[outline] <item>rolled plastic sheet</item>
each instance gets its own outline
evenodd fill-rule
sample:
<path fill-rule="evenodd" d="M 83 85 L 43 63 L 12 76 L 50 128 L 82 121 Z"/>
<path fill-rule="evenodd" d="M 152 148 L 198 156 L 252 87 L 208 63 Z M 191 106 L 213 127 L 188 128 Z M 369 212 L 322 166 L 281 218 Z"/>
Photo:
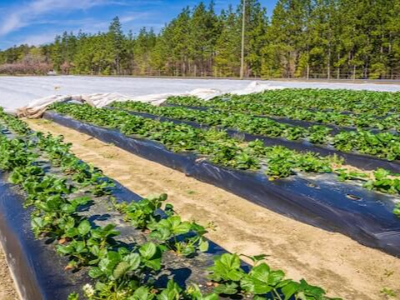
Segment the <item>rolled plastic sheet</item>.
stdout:
<path fill-rule="evenodd" d="M 219 187 L 278 213 L 311 225 L 328 230 L 342 233 L 367 246 L 379 249 L 400 258 L 400 220 L 393 213 L 396 198 L 380 193 L 367 190 L 360 185 L 353 183 L 342 183 L 337 181 L 332 174 L 317 175 L 313 176 L 302 174 L 285 179 L 276 180 L 272 181 L 262 173 L 236 170 L 226 168 L 214 165 L 192 153 L 173 153 L 160 144 L 155 142 L 124 135 L 118 131 L 103 128 L 78 121 L 69 117 L 52 112 L 46 112 L 44 117 L 59 124 L 89 135 L 107 143 L 111 143 L 123 149 L 147 159 L 183 172 L 188 176 Z"/>

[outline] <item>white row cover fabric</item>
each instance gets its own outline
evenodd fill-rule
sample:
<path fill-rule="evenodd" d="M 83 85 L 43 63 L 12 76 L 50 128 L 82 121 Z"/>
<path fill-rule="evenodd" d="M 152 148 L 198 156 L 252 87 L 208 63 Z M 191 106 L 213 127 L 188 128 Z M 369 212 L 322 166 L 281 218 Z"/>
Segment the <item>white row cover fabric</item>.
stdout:
<path fill-rule="evenodd" d="M 190 92 L 182 93 L 172 93 L 152 94 L 135 97 L 130 97 L 117 93 L 102 93 L 82 95 L 55 95 L 34 100 L 29 104 L 14 111 L 8 111 L 8 113 L 14 114 L 20 117 L 36 118 L 40 118 L 49 106 L 54 103 L 59 102 L 75 101 L 88 104 L 99 108 L 104 107 L 116 101 L 122 102 L 130 100 L 150 103 L 154 105 L 159 105 L 166 101 L 168 97 L 175 96 L 195 96 L 206 101 L 224 94 L 223 92 L 217 89 L 207 89 L 201 88 L 199 89 L 195 89 Z M 229 93 L 239 95 L 243 95 L 262 92 L 266 90 L 278 89 L 282 89 L 285 87 L 275 86 L 271 86 L 268 84 L 262 84 L 258 82 L 253 82 L 244 89 L 240 90 L 234 90 Z"/>

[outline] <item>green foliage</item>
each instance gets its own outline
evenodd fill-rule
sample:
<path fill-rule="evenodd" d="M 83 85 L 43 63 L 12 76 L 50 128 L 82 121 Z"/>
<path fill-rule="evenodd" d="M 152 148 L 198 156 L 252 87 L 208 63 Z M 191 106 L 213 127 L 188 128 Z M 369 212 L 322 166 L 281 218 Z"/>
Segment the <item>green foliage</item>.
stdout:
<path fill-rule="evenodd" d="M 149 228 L 151 231 L 150 236 L 160 241 L 164 242 L 168 249 L 175 251 L 179 255 L 190 256 L 195 254 L 198 250 L 204 252 L 208 250 L 208 241 L 203 237 L 205 233 L 207 233 L 206 229 L 202 226 L 194 222 L 182 221 L 180 216 L 169 216 L 169 217 L 158 222 L 159 223 L 150 224 Z"/>
<path fill-rule="evenodd" d="M 0 168 L 7 171 L 10 171 L 14 169 L 19 166 L 26 166 L 33 162 L 37 157 L 35 153 L 26 150 L 27 146 L 23 141 L 19 139 L 14 139 L 8 142 L 4 136 L 0 135 Z M 16 181 L 17 179 L 18 174 L 13 174 Z"/>
<path fill-rule="evenodd" d="M 339 181 L 354 180 L 361 180 L 365 181 L 368 177 L 367 174 L 361 172 L 351 171 L 350 171 L 346 169 L 336 169 L 335 171 L 338 175 L 338 177 Z"/>
<path fill-rule="evenodd" d="M 368 181 L 364 186 L 365 187 L 369 189 L 374 189 L 385 193 L 394 194 L 398 194 L 400 191 L 400 179 L 396 178 L 390 178 L 389 175 L 391 175 L 389 171 L 383 169 L 379 169 L 373 173 L 375 178 L 376 179 Z"/>
<path fill-rule="evenodd" d="M 22 122 L 19 121 L 18 118 L 17 118 L 6 113 L 5 113 L 3 108 L 1 106 L 0 109 L 0 117 L 6 124 L 7 122 L 7 127 L 16 133 L 22 135 L 24 135 L 30 132 L 30 129 L 26 123 Z"/>
<path fill-rule="evenodd" d="M 393 211 L 393 212 L 396 216 L 400 218 L 400 203 L 397 203 Z"/>
<path fill-rule="evenodd" d="M 212 294 L 203 295 L 198 286 L 192 285 L 185 291 L 171 279 L 166 286 L 155 289 L 153 285 L 155 279 L 163 271 L 162 256 L 164 251 L 169 249 L 186 256 L 194 254 L 197 250 L 206 251 L 209 245 L 203 236 L 206 232 L 205 228 L 194 222 L 182 221 L 180 217 L 175 215 L 171 206 L 166 206 L 167 218 L 158 218 L 157 210 L 161 207 L 167 196 L 145 199 L 135 205 L 126 203 L 118 204 L 114 203 L 119 210 L 127 214 L 127 219 L 132 219 L 138 228 L 152 230 L 150 237 L 160 240 L 160 244 L 149 242 L 140 245 L 134 244 L 129 250 L 115 240 L 119 233 L 114 224 L 108 224 L 102 227 L 92 223 L 87 215 L 79 213 L 81 209 L 91 204 L 93 199 L 99 196 L 96 191 L 89 188 L 97 185 L 101 171 L 80 162 L 86 168 L 81 168 L 73 155 L 69 153 L 70 145 L 63 143 L 63 139 L 29 132 L 17 138 L 0 132 L 2 166 L 8 170 L 10 182 L 19 186 L 26 192 L 26 206 L 30 205 L 32 216 L 31 224 L 36 237 L 46 236 L 58 241 L 57 252 L 69 258 L 69 263 L 65 270 L 89 268 L 89 276 L 94 280 L 95 285 L 85 285 L 83 289 L 84 298 L 91 299 L 181 299 L 214 300 L 218 299 L 218 294 L 252 294 L 257 296 L 272 292 L 273 299 L 282 296 L 310 299 L 325 299 L 323 290 L 309 285 L 303 280 L 298 283 L 290 280 L 283 280 L 284 275 L 282 271 L 273 271 L 264 263 L 259 263 L 265 256 L 251 257 L 256 264 L 248 274 L 241 269 L 239 256 L 232 254 L 225 254 L 216 260 L 210 275 L 219 285 Z M 264 153 L 268 151 L 258 142 L 254 142 L 249 145 L 249 153 Z M 210 140 L 219 140 L 221 133 L 213 132 L 206 134 Z M 49 166 L 55 166 L 64 173 L 56 175 L 49 173 Z M 67 299 L 74 300 L 80 299 L 78 293 L 72 293 Z M 7 123 L 8 119 L 0 116 L 0 120 Z M 85 196 L 75 196 L 83 191 Z M 105 122 L 100 117 L 98 122 Z"/>
<path fill-rule="evenodd" d="M 394 298 L 394 300 L 397 296 L 397 293 L 393 290 L 389 288 L 386 287 L 384 288 L 379 292 L 388 299 Z"/>
<path fill-rule="evenodd" d="M 163 202 L 167 200 L 167 194 L 163 194 L 158 197 L 151 197 L 145 198 L 137 202 L 126 203 L 116 204 L 116 208 L 123 214 L 126 221 L 128 221 L 136 228 L 144 230 L 149 228 L 152 224 L 159 222 L 162 218 L 159 211 L 162 207 Z M 168 204 L 164 206 L 164 210 L 167 214 L 172 215 L 173 213 L 173 209 L 172 205 Z"/>
<path fill-rule="evenodd" d="M 130 115 L 125 112 L 91 108 L 87 106 L 80 106 L 69 104 L 58 104 L 53 107 L 57 112 L 68 114 L 81 120 L 103 126 L 118 128 L 124 132 L 134 133 L 151 138 L 168 145 L 175 151 L 193 151 L 207 156 L 211 162 L 228 167 L 247 170 L 259 170 L 266 164 L 265 174 L 269 175 L 271 180 L 291 176 L 297 172 L 336 173 L 339 181 L 352 180 L 368 181 L 364 184 L 365 188 L 391 194 L 400 194 L 399 179 L 395 178 L 387 178 L 390 174 L 386 170 L 378 169 L 373 180 L 368 180 L 368 175 L 361 172 L 350 171 L 334 166 L 338 164 L 337 157 L 321 157 L 311 152 L 303 153 L 291 150 L 281 146 L 265 147 L 261 141 L 253 141 L 246 144 L 228 137 L 225 132 L 213 129 L 207 131 L 196 129 L 186 125 L 175 125 L 169 122 L 161 122 Z M 376 134 L 360 131 L 358 132 L 342 132 L 335 136 L 336 141 L 341 141 L 339 148 L 344 151 L 350 151 L 356 149 L 360 152 L 380 157 L 384 153 L 390 153 L 391 149 L 397 149 L 392 139 L 394 136 L 386 133 Z M 157 113 L 159 109 L 141 103 L 127 102 L 127 104 L 114 103 L 114 107 L 138 108 L 141 112 Z M 146 215 L 136 204 L 132 204 L 131 211 L 131 217 L 133 224 L 140 222 L 140 216 L 144 217 L 145 222 L 149 222 Z M 321 141 L 326 137 L 326 128 L 315 126 L 309 130 L 316 140 Z M 167 108 L 168 115 L 183 116 L 189 120 L 200 120 L 190 112 L 186 115 L 180 108 L 171 111 Z M 199 113 L 205 123 L 213 116 Z M 382 142 L 386 142 L 390 146 L 386 146 Z M 149 209 L 151 215 L 154 209 Z M 214 122 L 219 122 L 217 117 Z M 348 134 L 352 137 L 345 138 Z M 346 149 L 347 145 L 353 145 Z M 150 204 L 146 202 L 144 206 Z M 240 118 L 235 120 L 244 120 Z"/>
<path fill-rule="evenodd" d="M 285 177 L 297 171 L 316 172 L 324 173 L 331 172 L 330 158 L 322 158 L 312 153 L 302 153 L 280 147 L 266 147 L 259 141 L 245 143 L 230 137 L 223 131 L 214 129 L 208 130 L 200 130 L 188 125 L 177 125 L 171 122 L 162 122 L 132 115 L 122 111 L 114 111 L 107 109 L 96 109 L 86 105 L 64 104 L 56 104 L 51 108 L 59 113 L 68 115 L 82 121 L 101 126 L 118 129 L 126 135 L 135 135 L 157 141 L 163 144 L 168 148 L 176 152 L 190 151 L 205 156 L 213 163 L 232 168 L 246 170 L 253 170 L 262 169 L 261 161 L 267 163 L 267 174 L 277 177 Z M 286 167 L 280 169 L 278 165 L 280 157 L 285 160 Z"/>
<path fill-rule="evenodd" d="M 230 128 L 249 133 L 274 137 L 282 137 L 291 140 L 297 140 L 307 136 L 307 130 L 298 127 L 282 124 L 266 118 L 257 118 L 240 113 L 233 113 L 215 110 L 199 111 L 182 107 L 157 107 L 147 103 L 129 101 L 127 102 L 116 102 L 112 104 L 112 107 L 130 111 L 148 113 L 155 115 L 186 121 L 193 121 L 201 124 L 226 128 Z"/>
<path fill-rule="evenodd" d="M 187 108 L 153 108 L 151 112 L 155 114 L 169 117 L 225 127 L 238 129 L 245 132 L 274 137 L 281 137 L 291 140 L 306 139 L 312 143 L 328 146 L 332 145 L 339 151 L 365 154 L 392 161 L 400 159 L 400 135 L 387 131 L 376 133 L 361 129 L 391 129 L 400 130 L 398 115 L 389 115 L 390 111 L 398 111 L 398 106 L 400 102 L 399 93 L 388 93 L 340 90 L 335 91 L 304 89 L 287 89 L 278 91 L 267 91 L 263 93 L 241 96 L 228 95 L 205 101 L 191 97 L 170 97 L 167 103 L 175 105 L 210 107 L 219 110 L 191 111 Z M 274 117 L 287 117 L 294 119 L 341 126 L 353 126 L 354 131 L 343 130 L 336 134 L 331 134 L 331 129 L 324 126 L 312 126 L 307 129 L 297 126 L 281 124 L 265 118 L 248 115 L 248 113 L 256 115 L 266 115 Z M 125 104 L 115 104 L 115 107 L 138 110 L 146 109 L 129 102 Z M 351 111 L 355 114 L 343 114 L 344 110 Z M 355 112 L 361 112 L 363 115 L 356 115 Z M 296 106 L 306 107 L 298 110 Z M 325 112 L 330 109 L 336 112 Z M 383 114 L 384 118 L 376 117 Z"/>
<path fill-rule="evenodd" d="M 300 77 L 396 79 L 400 71 L 400 45 L 398 16 L 400 12 L 400 0 L 373 2 L 365 1 L 361 3 L 344 0 L 330 1 L 279 0 L 268 18 L 266 10 L 258 0 L 247 0 L 245 20 L 245 76 L 280 77 Z M 52 68 L 64 74 L 89 74 L 108 75 L 115 74 L 187 76 L 218 76 L 230 77 L 239 75 L 241 50 L 242 2 L 235 7 L 231 6 L 217 14 L 214 8 L 214 2 L 210 1 L 208 6 L 202 2 L 191 8 L 186 7 L 157 34 L 150 28 L 142 28 L 136 34 L 123 32 L 121 23 L 117 17 L 113 19 L 107 31 L 94 34 L 79 33 L 75 34 L 66 32 L 56 37 L 53 43 L 37 47 L 25 45 L 16 46 L 0 52 L 0 73 L 17 74 L 44 74 Z"/>
<path fill-rule="evenodd" d="M 347 90 L 314 89 L 285 89 L 281 90 L 269 90 L 264 92 L 247 95 L 226 95 L 212 99 L 209 101 L 203 101 L 195 97 L 170 97 L 167 102 L 168 104 L 203 107 L 209 107 L 224 111 L 235 112 L 250 113 L 254 115 L 261 115 L 286 118 L 297 120 L 313 122 L 320 124 L 354 127 L 362 129 L 367 128 L 372 128 L 382 130 L 387 130 L 400 128 L 398 115 L 393 113 L 399 112 L 400 93 L 394 92 L 355 91 Z"/>
<path fill-rule="evenodd" d="M 235 254 L 223 254 L 222 256 L 216 257 L 214 265 L 210 269 L 210 273 L 209 278 L 213 281 L 219 284 L 213 291 L 220 295 L 231 295 L 242 294 L 253 297 L 256 299 L 265 299 L 266 294 L 268 299 L 291 299 L 295 295 L 300 299 L 330 299 L 325 296 L 325 291 L 321 288 L 309 285 L 304 279 L 299 282 L 286 279 L 283 271 L 279 270 L 272 270 L 265 262 L 261 262 L 265 256 L 260 256 L 250 257 L 255 264 L 248 273 L 243 270 L 239 256 Z"/>

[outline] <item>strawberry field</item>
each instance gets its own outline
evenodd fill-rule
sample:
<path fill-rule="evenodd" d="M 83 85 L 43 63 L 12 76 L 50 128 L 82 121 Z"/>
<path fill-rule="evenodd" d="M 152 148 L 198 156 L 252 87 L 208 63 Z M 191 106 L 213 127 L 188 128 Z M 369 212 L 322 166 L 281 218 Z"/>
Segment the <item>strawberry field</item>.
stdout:
<path fill-rule="evenodd" d="M 181 172 L 198 180 L 221 188 L 265 208 L 304 223 L 348 236 L 366 246 L 400 258 L 400 93 L 336 90 L 284 89 L 243 96 L 226 95 L 206 101 L 193 97 L 171 97 L 160 107 L 140 102 L 115 102 L 106 108 L 95 108 L 86 104 L 58 103 L 50 107 L 44 118 L 86 134 L 149 160 Z M 295 280 L 287 278 L 282 270 L 270 268 L 264 254 L 248 257 L 226 251 L 206 238 L 209 227 L 194 221 L 185 220 L 175 211 L 166 194 L 143 198 L 104 175 L 101 170 L 81 160 L 71 152 L 71 144 L 65 143 L 62 137 L 32 131 L 25 122 L 0 111 L 0 187 L 2 194 L 0 201 L 0 229 L 5 250 L 19 257 L 12 270 L 25 299 L 169 299 L 194 299 L 198 300 L 229 299 L 330 299 L 324 289 L 310 284 L 305 279 Z M 14 215 L 20 216 L 21 222 L 16 222 Z M 180 269 L 189 269 L 188 275 Z"/>

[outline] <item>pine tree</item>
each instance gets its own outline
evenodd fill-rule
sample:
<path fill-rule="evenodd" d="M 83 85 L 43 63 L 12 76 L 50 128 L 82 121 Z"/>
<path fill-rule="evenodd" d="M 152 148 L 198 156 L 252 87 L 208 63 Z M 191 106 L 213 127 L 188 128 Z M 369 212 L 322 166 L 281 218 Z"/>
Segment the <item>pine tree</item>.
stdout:
<path fill-rule="evenodd" d="M 278 77 L 307 77 L 315 76 L 343 78 L 395 78 L 400 75 L 400 0 L 279 0 L 269 22 L 265 10 L 258 0 L 246 0 L 245 69 L 247 76 Z M 211 1 L 208 6 L 203 1 L 192 9 L 185 7 L 178 16 L 166 24 L 157 35 L 151 30 L 143 29 L 136 35 L 131 32 L 125 35 L 118 17 L 113 19 L 106 33 L 86 34 L 81 31 L 76 35 L 66 32 L 56 37 L 53 43 L 37 47 L 25 45 L 15 46 L 0 52 L 0 65 L 31 64 L 27 72 L 36 72 L 32 65 L 37 65 L 39 74 L 52 67 L 63 74 L 117 74 L 199 76 L 205 75 L 224 76 L 239 76 L 241 50 L 242 2 L 236 7 L 230 7 L 217 15 L 214 9 L 214 2 Z"/>
<path fill-rule="evenodd" d="M 221 15 L 220 20 L 222 27 L 221 33 L 216 43 L 215 72 L 216 76 L 236 76 L 239 74 L 240 62 L 240 45 L 241 41 L 240 36 L 241 33 L 239 17 L 235 13 L 230 5 L 227 11 L 223 11 Z"/>
<path fill-rule="evenodd" d="M 268 27 L 268 19 L 266 15 L 266 9 L 262 7 L 258 0 L 246 0 L 246 33 L 245 37 L 246 41 L 245 53 L 246 61 L 248 68 L 247 75 L 260 76 L 261 74 L 261 68 L 262 63 L 260 58 L 262 49 L 266 46 L 267 42 L 267 38 L 266 38 Z M 240 13 L 240 18 L 242 17 L 242 13 Z"/>
<path fill-rule="evenodd" d="M 212 71 L 212 66 L 215 50 L 216 41 L 215 37 L 218 33 L 218 20 L 214 11 L 214 4 L 212 1 L 208 9 L 207 9 L 204 3 L 200 2 L 194 9 L 190 22 L 189 40 L 190 44 L 189 53 L 190 51 L 190 60 L 189 64 L 193 65 L 188 68 L 194 72 L 189 71 L 193 76 L 202 75 L 206 75 Z"/>
<path fill-rule="evenodd" d="M 133 51 L 135 59 L 135 72 L 139 75 L 147 75 L 150 70 L 150 60 L 151 56 L 150 54 L 155 45 L 156 41 L 156 36 L 152 29 L 148 31 L 146 28 L 142 28 L 139 33 L 135 41 Z"/>
<path fill-rule="evenodd" d="M 122 27 L 120 21 L 118 17 L 115 17 L 111 23 L 109 27 L 109 31 L 108 32 L 107 37 L 109 40 L 110 46 L 112 49 L 112 53 L 114 61 L 114 69 L 113 71 L 117 74 L 121 74 L 121 67 L 120 65 L 124 50 L 123 44 L 124 42 L 124 36 L 122 31 Z"/>
<path fill-rule="evenodd" d="M 61 71 L 61 66 L 64 62 L 64 58 L 62 55 L 61 37 L 60 36 L 56 36 L 55 41 L 52 46 L 51 49 L 51 59 L 53 63 L 54 70 L 58 71 L 57 72 Z"/>

